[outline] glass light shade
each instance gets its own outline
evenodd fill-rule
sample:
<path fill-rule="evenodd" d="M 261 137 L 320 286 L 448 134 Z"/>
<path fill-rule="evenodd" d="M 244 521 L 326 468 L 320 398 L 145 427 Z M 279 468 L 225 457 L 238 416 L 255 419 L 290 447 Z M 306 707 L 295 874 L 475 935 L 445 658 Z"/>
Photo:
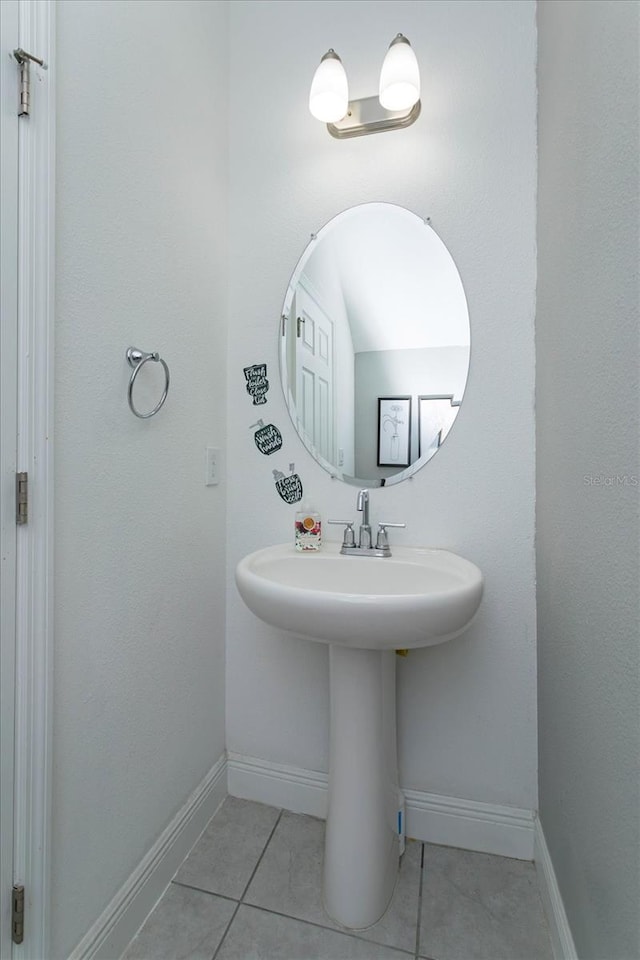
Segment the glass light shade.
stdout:
<path fill-rule="evenodd" d="M 398 36 L 389 47 L 383 63 L 380 76 L 379 97 L 381 105 L 386 109 L 391 111 L 408 110 L 420 99 L 420 79 L 418 63 L 414 52 L 406 38 L 399 39 L 402 35 Z"/>
<path fill-rule="evenodd" d="M 340 120 L 346 115 L 348 108 L 348 84 L 346 74 L 340 58 L 333 51 L 329 51 L 321 61 L 314 75 L 309 96 L 309 109 L 313 116 L 326 123 L 332 123 Z"/>

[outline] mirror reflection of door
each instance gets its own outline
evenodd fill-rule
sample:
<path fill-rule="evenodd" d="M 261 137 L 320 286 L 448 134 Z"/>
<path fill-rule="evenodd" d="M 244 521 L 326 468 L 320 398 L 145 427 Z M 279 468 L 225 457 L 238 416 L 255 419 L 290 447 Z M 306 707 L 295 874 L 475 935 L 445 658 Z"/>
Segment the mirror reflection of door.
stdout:
<path fill-rule="evenodd" d="M 333 323 L 310 293 L 301 286 L 296 294 L 296 395 L 299 421 L 312 446 L 320 457 L 331 463 L 336 463 L 335 438 L 333 355 Z"/>

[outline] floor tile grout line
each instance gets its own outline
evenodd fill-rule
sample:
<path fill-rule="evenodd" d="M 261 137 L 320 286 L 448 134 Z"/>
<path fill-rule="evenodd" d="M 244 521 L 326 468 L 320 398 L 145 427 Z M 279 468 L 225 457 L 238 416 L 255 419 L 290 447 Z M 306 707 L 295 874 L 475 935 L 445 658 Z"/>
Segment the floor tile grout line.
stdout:
<path fill-rule="evenodd" d="M 273 836 L 282 818 L 284 810 L 280 809 L 278 816 L 261 853 L 240 898 L 240 903 L 244 902 L 244 899 L 263 859 Z"/>
<path fill-rule="evenodd" d="M 193 884 L 186 883 L 182 881 L 178 881 L 174 879 L 170 883 L 184 888 L 193 890 L 197 892 L 201 892 L 211 896 L 220 898 L 231 902 L 238 903 L 241 901 L 236 897 L 219 893 Z"/>
<path fill-rule="evenodd" d="M 346 929 L 327 926 L 319 923 L 316 921 L 305 920 L 298 917 L 252 903 L 244 901 L 242 905 L 261 912 L 274 915 L 282 918 L 292 920 L 299 923 L 347 937 L 369 945 L 381 947 L 395 951 L 407 957 L 413 957 L 413 951 L 404 950 L 404 948 L 371 940 L 363 937 Z"/>
<path fill-rule="evenodd" d="M 419 960 L 420 940 L 421 919 L 422 907 L 423 883 L 424 871 L 425 847 L 424 842 L 421 845 L 420 868 L 419 879 L 418 902 L 416 933 L 414 960 Z"/>
<path fill-rule="evenodd" d="M 232 915 L 228 923 L 212 957 L 212 960 L 216 960 L 219 953 L 225 940 L 230 928 L 238 912 L 241 903 L 236 901 L 236 905 Z"/>
<path fill-rule="evenodd" d="M 228 923 L 213 955 L 212 960 L 216 960 L 221 949 L 224 943 L 250 885 L 263 858 L 266 850 L 279 823 L 283 813 L 283 809 L 280 809 L 278 816 L 254 868 L 244 889 L 240 901 L 236 901 L 236 907 Z"/>

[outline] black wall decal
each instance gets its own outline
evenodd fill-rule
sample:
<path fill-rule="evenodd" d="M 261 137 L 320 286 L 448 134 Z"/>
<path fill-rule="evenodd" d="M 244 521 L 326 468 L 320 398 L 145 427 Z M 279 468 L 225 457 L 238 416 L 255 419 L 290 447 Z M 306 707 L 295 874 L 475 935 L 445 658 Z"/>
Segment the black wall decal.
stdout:
<path fill-rule="evenodd" d="M 256 445 L 261 453 L 265 455 L 269 455 L 277 451 L 282 447 L 283 441 L 282 435 L 278 428 L 273 424 L 264 425 L 264 421 L 261 418 L 256 424 L 252 424 L 251 428 L 259 427 L 254 436 Z"/>
<path fill-rule="evenodd" d="M 286 476 L 280 470 L 273 470 L 276 490 L 280 496 L 286 503 L 291 504 L 301 501 L 303 494 L 302 482 L 298 474 L 295 473 L 295 463 L 289 464 L 290 475 Z"/>
<path fill-rule="evenodd" d="M 250 396 L 252 396 L 254 405 L 265 404 L 267 401 L 266 394 L 269 388 L 269 382 L 267 378 L 267 363 L 257 364 L 244 368 L 244 372 L 246 380 L 246 389 Z"/>

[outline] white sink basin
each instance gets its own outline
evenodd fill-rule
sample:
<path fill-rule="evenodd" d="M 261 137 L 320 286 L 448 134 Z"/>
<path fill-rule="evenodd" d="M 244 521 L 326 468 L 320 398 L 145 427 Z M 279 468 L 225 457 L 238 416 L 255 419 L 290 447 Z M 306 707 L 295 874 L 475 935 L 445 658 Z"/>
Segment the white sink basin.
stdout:
<path fill-rule="evenodd" d="M 256 616 L 273 626 L 312 640 L 374 650 L 420 647 L 442 643 L 462 633 L 469 625 L 479 607 L 483 588 L 483 575 L 474 564 L 449 551 L 395 546 L 389 558 L 363 558 L 340 555 L 340 544 L 328 543 L 318 552 L 300 553 L 291 545 L 271 546 L 248 555 L 237 565 L 236 582 L 243 600 Z"/>

